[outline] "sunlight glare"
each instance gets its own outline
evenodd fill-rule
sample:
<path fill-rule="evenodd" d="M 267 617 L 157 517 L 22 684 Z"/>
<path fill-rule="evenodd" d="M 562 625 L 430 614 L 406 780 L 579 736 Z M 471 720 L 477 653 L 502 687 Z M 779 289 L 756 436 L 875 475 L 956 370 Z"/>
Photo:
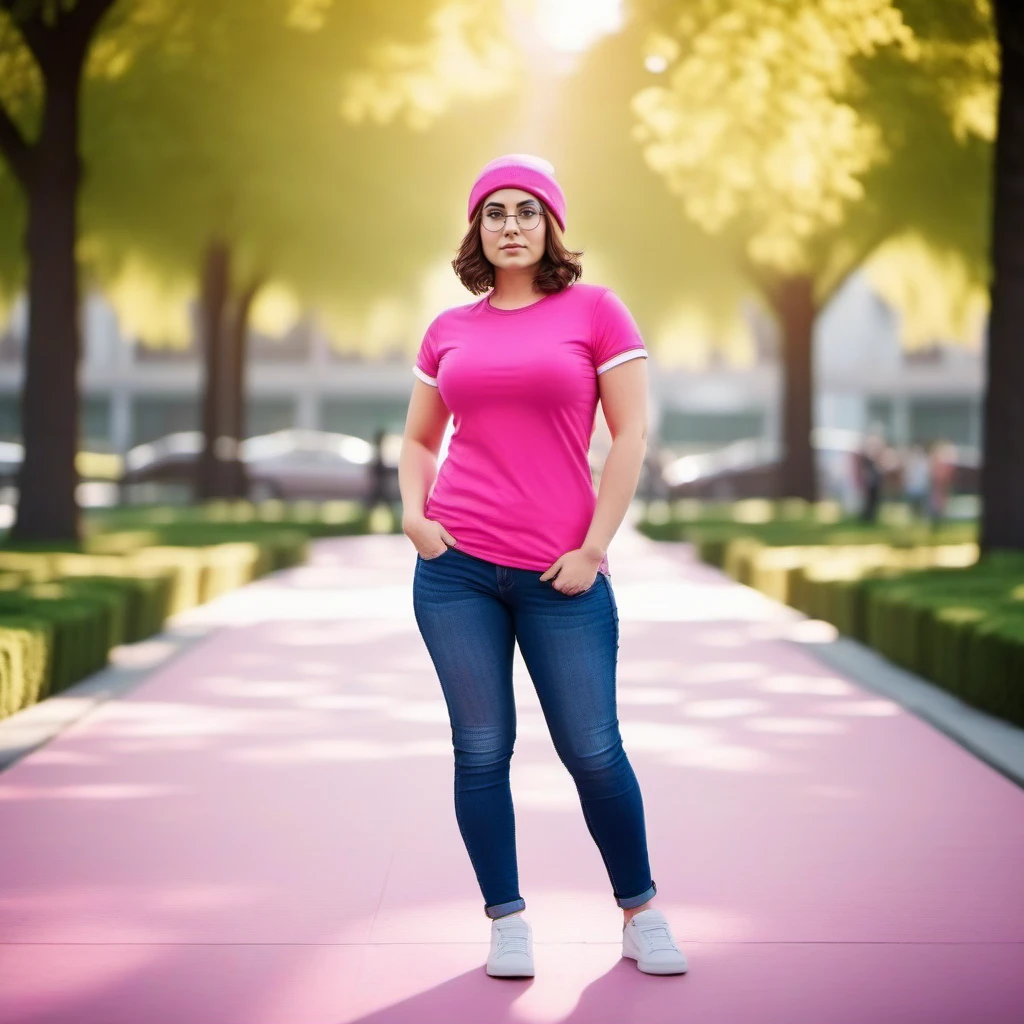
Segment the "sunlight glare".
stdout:
<path fill-rule="evenodd" d="M 533 25 L 544 43 L 553 49 L 569 53 L 582 53 L 597 41 L 601 36 L 619 31 L 624 23 L 620 0 L 546 0 L 534 6 Z"/>

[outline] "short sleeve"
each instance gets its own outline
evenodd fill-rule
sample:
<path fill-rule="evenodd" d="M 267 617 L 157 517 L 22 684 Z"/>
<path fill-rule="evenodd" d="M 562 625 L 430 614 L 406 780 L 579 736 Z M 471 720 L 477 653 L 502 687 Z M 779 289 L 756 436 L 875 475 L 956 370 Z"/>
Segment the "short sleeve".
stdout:
<path fill-rule="evenodd" d="M 613 290 L 607 289 L 595 304 L 592 327 L 593 360 L 598 375 L 630 359 L 648 356 L 641 333 L 627 307 Z"/>
<path fill-rule="evenodd" d="M 427 385 L 438 387 L 437 377 L 439 361 L 437 343 L 437 318 L 428 327 L 421 344 L 412 372 Z"/>

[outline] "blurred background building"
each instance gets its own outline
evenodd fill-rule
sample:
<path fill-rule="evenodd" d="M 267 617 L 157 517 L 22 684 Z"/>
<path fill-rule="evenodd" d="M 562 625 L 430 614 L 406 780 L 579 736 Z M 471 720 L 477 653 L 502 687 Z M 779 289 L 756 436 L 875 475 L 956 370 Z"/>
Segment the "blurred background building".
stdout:
<path fill-rule="evenodd" d="M 983 365 L 980 351 L 936 338 L 933 345 L 907 349 L 899 342 L 899 315 L 874 291 L 865 275 L 855 274 L 819 319 L 816 335 L 816 426 L 860 433 L 880 427 L 889 442 L 899 446 L 940 437 L 969 450 L 980 446 Z M 309 318 L 295 324 L 282 338 L 250 333 L 247 437 L 294 427 L 350 434 L 371 441 L 379 428 L 401 434 L 413 378 L 411 373 L 417 342 L 397 337 L 383 359 L 369 360 L 342 350 Z M 83 393 L 81 448 L 118 454 L 171 433 L 200 429 L 201 362 L 194 344 L 187 349 L 145 346 L 121 334 L 115 312 L 96 292 L 84 304 L 85 351 L 81 371 Z M 751 330 L 758 343 L 755 363 L 740 369 L 713 355 L 703 369 L 670 370 L 660 365 L 650 342 L 651 432 L 659 447 L 678 455 L 711 451 L 741 439 L 778 440 L 780 387 L 775 330 L 769 318 L 750 313 Z M 19 300 L 0 338 L 0 441 L 19 441 L 19 394 L 23 372 L 24 302 Z M 600 414 L 594 446 L 606 447 L 608 438 Z"/>

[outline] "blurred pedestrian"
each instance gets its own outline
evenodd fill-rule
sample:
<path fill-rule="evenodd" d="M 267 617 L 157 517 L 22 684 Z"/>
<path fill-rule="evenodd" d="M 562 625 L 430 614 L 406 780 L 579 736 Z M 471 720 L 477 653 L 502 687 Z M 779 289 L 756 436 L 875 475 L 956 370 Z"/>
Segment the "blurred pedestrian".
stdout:
<path fill-rule="evenodd" d="M 928 505 L 930 490 L 930 464 L 928 452 L 924 444 L 915 441 L 909 448 L 903 461 L 902 479 L 904 498 L 908 504 L 915 519 L 924 519 L 928 514 Z"/>
<path fill-rule="evenodd" d="M 858 481 L 861 493 L 861 507 L 860 518 L 862 522 L 869 523 L 877 522 L 881 493 L 885 441 L 879 434 L 869 434 L 865 439 L 859 452 L 856 464 Z"/>
<path fill-rule="evenodd" d="M 945 519 L 955 466 L 954 459 L 955 449 L 947 442 L 939 438 L 932 444 L 929 460 L 929 489 L 928 514 L 931 525 L 935 528 Z"/>

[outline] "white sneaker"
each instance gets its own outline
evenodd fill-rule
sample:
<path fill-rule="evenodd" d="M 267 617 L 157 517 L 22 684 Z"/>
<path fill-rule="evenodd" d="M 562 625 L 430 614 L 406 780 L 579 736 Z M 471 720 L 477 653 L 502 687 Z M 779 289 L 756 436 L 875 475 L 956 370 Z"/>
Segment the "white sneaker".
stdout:
<path fill-rule="evenodd" d="M 486 974 L 496 977 L 531 977 L 535 974 L 533 956 L 532 929 L 529 923 L 518 913 L 514 913 L 491 921 L 491 945 L 486 967 Z"/>
<path fill-rule="evenodd" d="M 622 956 L 636 960 L 640 971 L 651 974 L 679 974 L 688 971 L 687 960 L 676 944 L 664 915 L 659 909 L 651 908 L 633 916 L 623 930 L 623 945 Z"/>

